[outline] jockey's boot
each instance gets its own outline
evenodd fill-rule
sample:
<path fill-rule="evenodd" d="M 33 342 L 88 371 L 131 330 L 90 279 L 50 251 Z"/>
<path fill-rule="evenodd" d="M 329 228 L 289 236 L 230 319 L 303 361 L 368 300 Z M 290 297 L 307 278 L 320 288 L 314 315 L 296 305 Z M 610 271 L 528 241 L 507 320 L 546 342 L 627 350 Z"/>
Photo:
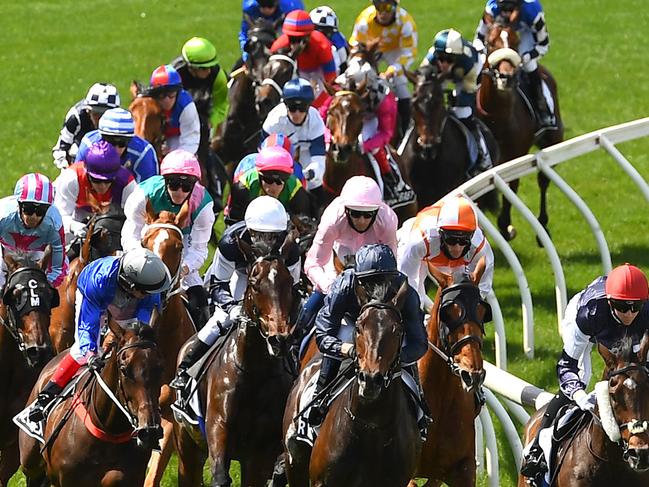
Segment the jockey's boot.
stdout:
<path fill-rule="evenodd" d="M 49 380 L 38 395 L 37 399 L 30 411 L 28 416 L 30 421 L 35 422 L 39 422 L 45 419 L 47 415 L 46 408 L 50 403 L 65 387 L 74 375 L 80 369 L 80 364 L 68 353 L 61 361 Z"/>
<path fill-rule="evenodd" d="M 335 378 L 340 367 L 340 361 L 324 355 L 322 362 L 317 383 L 313 395 L 314 399 L 309 412 L 308 422 L 312 426 L 319 426 L 325 418 L 328 408 L 328 394 L 323 392 Z"/>
<path fill-rule="evenodd" d="M 539 69 L 538 67 L 537 69 L 527 74 L 530 85 L 530 93 L 533 98 L 533 100 L 540 128 L 544 128 L 553 127 L 555 124 L 554 117 L 549 108 L 543 92 L 543 85 Z"/>
<path fill-rule="evenodd" d="M 419 376 L 419 372 L 416 364 L 404 367 L 413 378 L 417 386 L 419 407 L 421 408 L 423 415 L 418 421 L 418 428 L 419 428 L 422 441 L 425 441 L 427 437 L 427 428 L 432 422 L 431 413 L 425 398 L 423 388 L 422 388 Z"/>
<path fill-rule="evenodd" d="M 411 98 L 402 98 L 398 99 L 397 106 L 398 113 L 400 121 L 401 137 L 403 138 L 405 135 L 411 122 L 412 111 L 411 106 Z"/>
<path fill-rule="evenodd" d="M 205 325 L 209 319 L 210 315 L 207 290 L 206 291 L 202 285 L 190 286 L 186 291 L 188 302 L 188 310 L 193 320 L 197 330 L 201 330 Z"/>
<path fill-rule="evenodd" d="M 204 343 L 199 339 L 198 335 L 194 335 L 189 341 L 185 354 L 179 365 L 174 379 L 170 382 L 169 386 L 174 389 L 182 391 L 186 388 L 189 383 L 191 378 L 188 373 L 188 369 L 204 355 L 210 347 L 210 345 Z"/>
<path fill-rule="evenodd" d="M 473 177 L 493 167 L 493 163 L 484 137 L 478 123 L 473 116 L 471 116 L 460 120 L 467 128 L 475 140 L 478 150 L 477 162 L 469 168 L 468 171 L 469 176 Z"/>

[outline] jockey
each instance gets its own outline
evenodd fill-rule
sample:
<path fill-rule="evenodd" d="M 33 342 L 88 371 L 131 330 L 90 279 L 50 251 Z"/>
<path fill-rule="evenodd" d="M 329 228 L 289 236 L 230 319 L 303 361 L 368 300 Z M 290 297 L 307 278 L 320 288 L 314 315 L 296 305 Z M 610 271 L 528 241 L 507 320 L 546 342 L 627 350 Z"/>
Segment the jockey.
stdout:
<path fill-rule="evenodd" d="M 54 183 L 55 189 L 54 203 L 61 214 L 68 244 L 76 237 L 81 238 L 85 236 L 86 228 L 86 219 L 92 215 L 97 208 L 112 205 L 123 208 L 126 200 L 137 186 L 132 173 L 121 165 L 119 154 L 113 146 L 104 140 L 100 141 L 91 145 L 86 154 L 85 160 L 77 162 L 68 168 L 62 171 Z M 76 249 L 72 249 L 72 255 L 76 254 Z"/>
<path fill-rule="evenodd" d="M 550 44 L 542 6 L 538 0 L 488 0 L 476 32 L 477 39 L 483 44 L 491 24 L 498 20 L 508 24 L 512 23 L 519 34 L 520 39 L 518 50 L 522 59 L 523 69 L 527 75 L 531 88 L 531 93 L 541 128 L 554 126 L 555 120 L 543 90 L 543 85 L 539 69 L 538 62 L 547 52 Z"/>
<path fill-rule="evenodd" d="M 269 196 L 260 196 L 251 202 L 245 212 L 245 220 L 227 228 L 219 243 L 212 263 L 205 276 L 205 285 L 209 286 L 215 310 L 207 325 L 191 339 L 186 354 L 179 365 L 176 377 L 169 386 L 183 390 L 189 381 L 187 371 L 216 341 L 219 336 L 226 333 L 232 323 L 240 313 L 241 309 L 238 304 L 243 298 L 247 285 L 247 273 L 249 265 L 239 246 L 239 241 L 268 250 L 270 254 L 278 254 L 287 235 L 288 215 L 278 200 Z M 293 242 L 291 248 L 283 250 L 288 252 L 285 263 L 293 278 L 294 285 L 299 282 L 301 267 L 299 246 Z"/>
<path fill-rule="evenodd" d="M 190 93 L 182 88 L 182 79 L 174 67 L 170 65 L 162 65 L 155 69 L 151 76 L 148 94 L 156 99 L 160 106 L 165 117 L 164 130 L 167 151 L 163 150 L 163 154 L 176 149 L 180 149 L 194 154 L 198 151 L 200 140 L 200 121 L 196 106 L 193 101 Z"/>
<path fill-rule="evenodd" d="M 562 330 L 563 350 L 557 365 L 557 372 L 560 391 L 547 406 L 536 436 L 530 446 L 525 448 L 521 469 L 521 474 L 532 479 L 542 478 L 548 467 L 538 440 L 538 432 L 551 426 L 560 408 L 572 401 L 584 411 L 592 411 L 596 405 L 589 399 L 585 390 L 591 379 L 591 351 L 595 343 L 600 343 L 608 349 L 613 348 L 617 342 L 626 337 L 632 337 L 634 349 L 639 346 L 645 332 L 649 331 L 649 289 L 646 276 L 639 268 L 629 264 L 625 264 L 615 268 L 606 276 L 599 277 L 571 299 L 567 306 L 561 326 Z"/>
<path fill-rule="evenodd" d="M 277 199 L 291 215 L 311 215 L 311 202 L 308 194 L 293 172 L 293 157 L 282 147 L 265 147 L 261 150 L 255 160 L 255 167 L 240 175 L 237 183 L 233 184 L 224 213 L 228 225 L 243 220 L 246 209 L 252 200 L 261 195 L 267 195 Z"/>
<path fill-rule="evenodd" d="M 288 81 L 283 87 L 283 102 L 272 109 L 263 123 L 262 128 L 262 138 L 266 137 L 272 133 L 282 133 L 289 137 L 297 155 L 296 159 L 303 168 L 303 172 L 307 180 L 307 189 L 311 191 L 321 187 L 325 169 L 325 158 L 326 154 L 324 137 L 325 125 L 317 109 L 310 105 L 314 99 L 314 92 L 310 83 L 306 79 L 299 78 Z"/>
<path fill-rule="evenodd" d="M 494 266 L 494 256 L 490 245 L 477 223 L 477 215 L 471 203 L 460 194 L 444 198 L 435 204 L 421 210 L 416 217 L 410 229 L 399 235 L 398 253 L 399 257 L 399 270 L 408 276 L 409 282 L 417 289 L 422 303 L 427 307 L 432 304 L 426 293 L 424 285 L 429 263 L 446 273 L 473 272 L 482 257 L 486 259 L 486 267 L 479 284 L 481 297 L 485 298 L 492 289 Z"/>
<path fill-rule="evenodd" d="M 390 142 L 394 134 L 397 115 L 397 102 L 386 81 L 379 77 L 370 63 L 361 60 L 354 57 L 349 63 L 346 71 L 336 79 L 336 83 L 345 89 L 354 90 L 360 83 L 365 82 L 368 96 L 363 98 L 367 101 L 361 136 L 363 152 L 371 156 L 370 161 L 377 166 L 383 182 L 383 191 L 385 200 L 392 206 L 403 199 L 399 195 L 405 191 L 409 191 L 410 195 L 409 200 L 414 199 L 414 193 L 403 180 L 395 162 L 389 163 L 392 156 L 389 148 Z"/>
<path fill-rule="evenodd" d="M 180 229 L 183 235 L 183 251 L 182 262 L 178 271 L 181 278 L 181 286 L 186 291 L 189 303 L 188 308 L 195 325 L 200 329 L 209 317 L 207 294 L 203 287 L 199 272 L 208 255 L 208 244 L 215 219 L 212 198 L 204 187 L 200 184 L 201 170 L 197 159 L 193 154 L 182 150 L 175 150 L 166 155 L 161 164 L 160 175 L 154 176 L 137 186 L 127 201 L 124 210 L 126 218 L 122 232 L 122 247 L 126 250 L 141 247 L 141 240 L 146 231 L 147 206 L 150 205 L 156 215 L 162 211 L 167 211 L 177 214 L 185 202 L 189 201 L 190 216 Z"/>
<path fill-rule="evenodd" d="M 281 49 L 290 48 L 297 54 L 297 60 L 298 75 L 302 78 L 314 83 L 315 96 L 314 107 L 319 107 L 328 97 L 323 82 L 332 83 L 336 76 L 336 65 L 333 57 L 331 41 L 322 33 L 317 31 L 308 13 L 303 10 L 294 10 L 287 15 L 282 26 L 282 35 L 271 45 L 271 51 L 276 52 Z"/>
<path fill-rule="evenodd" d="M 246 62 L 248 55 L 246 45 L 248 41 L 248 32 L 250 27 L 260 18 L 265 19 L 275 24 L 280 24 L 288 13 L 294 10 L 304 10 L 304 5 L 302 0 L 243 0 L 243 14 L 239 36 L 239 42 L 242 54 L 242 61 Z M 241 63 L 237 63 L 233 70 L 241 65 Z"/>
<path fill-rule="evenodd" d="M 58 139 L 52 150 L 54 164 L 60 169 L 67 168 L 74 159 L 74 154 L 84 135 L 89 132 L 96 129 L 100 117 L 107 109 L 120 107 L 120 98 L 116 87 L 111 84 L 103 83 L 95 83 L 90 88 L 85 98 L 76 103 L 67 113 Z"/>
<path fill-rule="evenodd" d="M 398 222 L 397 217 L 393 210 L 382 201 L 380 189 L 374 179 L 364 176 L 354 176 L 348 180 L 342 188 L 340 196 L 336 197 L 323 212 L 313 243 L 306 256 L 304 271 L 314 287 L 313 292 L 304 306 L 296 324 L 296 332 L 306 333 L 311 326 L 314 318 L 323 305 L 325 297 L 337 276 L 337 272 L 334 265 L 334 253 L 345 267 L 353 266 L 356 252 L 365 244 L 386 244 L 395 254 L 397 247 L 396 233 Z"/>
<path fill-rule="evenodd" d="M 90 146 L 95 143 L 104 140 L 112 145 L 120 155 L 121 165 L 130 171 L 138 183 L 158 174 L 158 162 L 155 150 L 149 142 L 135 135 L 133 117 L 129 111 L 121 108 L 114 108 L 106 111 L 99 120 L 98 129 L 85 134 L 81 142 L 74 162 L 84 161 Z"/>
<path fill-rule="evenodd" d="M 18 250 L 30 253 L 39 259 L 47 246 L 51 246 L 51 258 L 47 274 L 48 280 L 53 287 L 58 287 L 67 274 L 68 264 L 64 249 L 65 245 L 65 239 L 61 215 L 56 207 L 52 206 L 54 189 L 52 184 L 46 176 L 38 173 L 31 173 L 23 176 L 17 181 L 13 196 L 7 197 L 0 200 L 0 258 L 3 250 Z M 4 289 L 5 277 L 4 259 L 2 260 L 0 275 L 0 290 Z"/>
<path fill-rule="evenodd" d="M 109 256 L 97 259 L 85 266 L 78 277 L 75 304 L 77 311 L 75 319 L 75 342 L 60 362 L 49 380 L 38 395 L 37 400 L 30 410 L 29 419 L 34 422 L 42 421 L 47 415 L 47 406 L 65 387 L 82 365 L 87 364 L 90 369 L 98 370 L 102 367 L 103 358 L 98 353 L 100 349 L 100 329 L 107 319 L 113 319 L 121 326 L 125 327 L 134 322 L 150 323 L 153 309 L 161 306 L 160 294 L 168 289 L 171 281 L 168 270 L 162 260 L 151 251 L 140 248 L 126 253 L 122 257 Z"/>
<path fill-rule="evenodd" d="M 393 297 L 407 278 L 397 270 L 396 259 L 390 247 L 384 244 L 369 244 L 360 248 L 356 254 L 354 268 L 346 270 L 338 276 L 331 286 L 322 308 L 316 318 L 316 343 L 323 356 L 319 375 L 314 394 L 314 398 L 328 386 L 337 375 L 342 359 L 355 357 L 354 344 L 341 341 L 337 336 L 346 316 L 352 324 L 359 317 L 360 309 L 355 287 L 363 286 L 373 300 L 385 302 Z M 408 295 L 401 312 L 405 334 L 400 356 L 402 367 L 407 369 L 418 383 L 417 360 L 423 356 L 428 348 L 426 331 L 424 327 L 419 299 L 415 290 L 408 286 Z M 314 426 L 321 423 L 326 413 L 326 400 L 322 400 L 312 406 L 308 421 Z M 379 289 L 381 295 L 376 295 Z M 425 427 L 425 422 L 419 427 Z"/>
<path fill-rule="evenodd" d="M 310 11 L 310 17 L 316 30 L 322 33 L 328 38 L 332 45 L 332 51 L 333 57 L 336 67 L 336 72 L 339 74 L 345 71 L 347 66 L 347 60 L 349 53 L 349 47 L 346 37 L 338 30 L 338 19 L 333 9 L 328 6 L 320 6 Z"/>
<path fill-rule="evenodd" d="M 411 95 L 408 89 L 408 82 L 404 73 L 414 61 L 417 54 L 417 32 L 416 25 L 411 15 L 403 8 L 398 6 L 398 0 L 372 0 L 372 5 L 363 10 L 357 18 L 349 42 L 352 49 L 360 43 L 367 44 L 374 41 L 379 40 L 379 50 L 382 55 L 381 59 L 387 63 L 388 67 L 382 75 L 390 84 L 392 90 L 398 100 L 398 110 L 401 121 L 401 130 L 404 135 L 411 121 Z"/>
<path fill-rule="evenodd" d="M 465 125 L 474 138 L 478 149 L 478 156 L 474 167 L 469 169 L 469 173 L 473 175 L 489 169 L 493 166 L 487 145 L 475 116 L 475 111 L 478 76 L 482 69 L 482 61 L 475 47 L 469 42 L 465 40 L 459 32 L 453 29 L 445 29 L 436 34 L 433 45 L 427 53 L 420 67 L 435 66 L 447 79 L 455 84 L 455 105 L 451 109 L 452 113 Z"/>

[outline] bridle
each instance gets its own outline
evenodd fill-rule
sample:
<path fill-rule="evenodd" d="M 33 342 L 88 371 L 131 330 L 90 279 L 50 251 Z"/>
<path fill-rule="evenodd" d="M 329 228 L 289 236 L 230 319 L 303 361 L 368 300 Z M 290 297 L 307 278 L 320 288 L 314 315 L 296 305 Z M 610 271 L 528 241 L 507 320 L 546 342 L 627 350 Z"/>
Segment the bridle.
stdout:
<path fill-rule="evenodd" d="M 182 288 L 179 285 L 182 268 L 182 253 L 181 255 L 181 260 L 176 271 L 171 280 L 170 290 L 165 296 L 164 301 L 165 305 L 171 297 L 182 292 Z M 147 230 L 141 241 L 145 241 L 151 231 L 157 229 L 166 229 L 171 230 L 178 234 L 182 243 L 184 236 L 181 229 L 176 225 L 168 223 L 152 223 L 148 225 Z"/>
<path fill-rule="evenodd" d="M 298 68 L 297 61 L 287 55 L 283 54 L 274 54 L 269 57 L 268 62 L 269 63 L 273 61 L 281 61 L 285 62 L 289 64 L 291 68 L 291 74 L 288 80 L 298 78 Z M 267 76 L 259 83 L 258 88 L 268 85 L 272 87 L 281 99 L 283 93 L 283 89 L 271 76 Z"/>
<path fill-rule="evenodd" d="M 441 81 L 436 77 L 435 71 L 431 70 L 428 72 L 420 72 L 424 79 L 422 82 L 417 84 L 415 95 L 413 99 L 413 108 L 416 112 L 418 103 L 425 103 L 418 96 L 419 89 L 424 87 L 431 86 L 432 90 L 430 94 L 431 101 L 434 101 L 435 96 L 435 89 Z M 448 111 L 444 109 L 440 125 L 439 134 L 433 137 L 432 143 L 426 143 L 418 134 L 416 141 L 418 146 L 425 151 L 430 151 L 442 142 L 442 136 L 448 117 Z M 427 119 L 431 115 L 427 113 L 423 113 L 422 116 Z M 426 108 L 430 107 L 430 102 L 424 104 Z M 443 93 L 441 103 L 443 104 Z M 439 89 L 442 89 L 440 85 Z"/>
<path fill-rule="evenodd" d="M 349 162 L 349 157 L 345 158 L 340 157 L 341 150 L 339 146 L 333 139 L 333 133 L 332 136 L 329 149 L 329 151 L 332 157 L 332 161 L 336 164 L 340 164 L 343 165 Z M 360 104 L 360 96 L 357 92 L 349 90 L 339 90 L 334 94 L 334 99 L 338 99 L 347 96 L 358 99 Z M 352 147 L 352 152 L 359 152 L 359 143 L 358 138 L 354 141 L 354 145 Z"/>

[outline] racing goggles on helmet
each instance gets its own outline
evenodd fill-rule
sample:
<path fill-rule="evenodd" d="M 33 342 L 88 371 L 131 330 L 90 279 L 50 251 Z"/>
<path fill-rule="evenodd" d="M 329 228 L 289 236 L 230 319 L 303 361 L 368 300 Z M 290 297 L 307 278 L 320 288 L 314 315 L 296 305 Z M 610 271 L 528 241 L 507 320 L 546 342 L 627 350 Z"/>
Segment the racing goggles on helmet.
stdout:
<path fill-rule="evenodd" d="M 102 139 L 115 147 L 123 148 L 128 146 L 132 138 L 128 136 L 108 135 L 102 135 Z"/>
<path fill-rule="evenodd" d="M 286 183 L 290 176 L 290 174 L 278 171 L 271 171 L 267 172 L 259 172 L 259 177 L 261 181 L 269 185 L 282 185 Z"/>
<path fill-rule="evenodd" d="M 278 0 L 257 0 L 259 7 L 264 8 L 270 8 L 274 7 L 278 4 Z"/>
<path fill-rule="evenodd" d="M 373 219 L 377 214 L 378 210 L 368 210 L 366 211 L 350 209 L 351 208 L 345 208 L 346 213 L 350 218 L 357 219 Z"/>
<path fill-rule="evenodd" d="M 269 251 L 277 251 L 284 241 L 286 237 L 286 231 L 260 231 L 248 229 L 252 245 L 255 246 L 260 246 L 260 245 L 268 247 Z"/>
<path fill-rule="evenodd" d="M 396 5 L 397 4 L 392 1 L 378 0 L 374 0 L 373 4 L 378 12 L 383 13 L 389 13 L 395 10 Z"/>
<path fill-rule="evenodd" d="M 310 104 L 305 100 L 294 100 L 289 100 L 285 102 L 288 112 L 296 112 L 298 111 L 304 113 L 308 112 Z"/>
<path fill-rule="evenodd" d="M 610 306 L 621 313 L 626 313 L 630 311 L 636 313 L 640 311 L 646 302 L 641 300 L 633 301 L 629 301 L 613 299 L 609 299 Z"/>
<path fill-rule="evenodd" d="M 442 242 L 446 245 L 450 246 L 457 245 L 468 246 L 471 244 L 471 240 L 473 236 L 473 232 L 459 231 L 458 230 L 452 231 L 440 229 L 440 235 Z"/>
<path fill-rule="evenodd" d="M 166 186 L 172 191 L 182 190 L 183 192 L 187 193 L 191 192 L 195 185 L 197 181 L 196 179 L 190 176 L 174 175 L 164 176 Z"/>
<path fill-rule="evenodd" d="M 26 215 L 35 215 L 39 217 L 43 217 L 46 213 L 50 206 L 49 204 L 45 204 L 32 202 L 19 202 L 20 211 Z"/>

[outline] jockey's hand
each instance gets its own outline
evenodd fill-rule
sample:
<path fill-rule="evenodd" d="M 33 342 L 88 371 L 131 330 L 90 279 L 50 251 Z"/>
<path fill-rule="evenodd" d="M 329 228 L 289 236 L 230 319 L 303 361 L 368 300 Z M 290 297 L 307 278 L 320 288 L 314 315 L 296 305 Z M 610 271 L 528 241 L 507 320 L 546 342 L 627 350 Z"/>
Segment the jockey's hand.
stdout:
<path fill-rule="evenodd" d="M 87 362 L 88 368 L 93 371 L 97 371 L 97 372 L 101 370 L 105 364 L 104 360 L 98 355 L 96 354 L 92 354 L 94 355 L 91 355 Z"/>
<path fill-rule="evenodd" d="M 347 357 L 353 359 L 355 358 L 356 354 L 355 348 L 353 344 L 349 343 L 343 343 L 341 346 L 341 354 L 345 357 Z"/>
<path fill-rule="evenodd" d="M 86 226 L 83 222 L 73 221 L 72 221 L 70 226 L 70 230 L 76 237 L 83 238 L 86 236 L 87 227 Z"/>
<path fill-rule="evenodd" d="M 582 411 L 593 411 L 596 405 L 590 401 L 587 393 L 582 389 L 576 391 L 573 395 L 573 400 Z"/>
<path fill-rule="evenodd" d="M 521 60 L 522 64 L 525 64 L 531 61 L 532 57 L 531 53 L 529 51 L 524 53 L 521 56 Z"/>
<path fill-rule="evenodd" d="M 180 276 L 182 278 L 186 276 L 190 273 L 190 271 L 189 267 L 185 264 L 181 265 Z"/>
<path fill-rule="evenodd" d="M 53 157 L 55 166 L 60 169 L 64 169 L 68 167 L 69 165 L 66 152 L 61 150 L 56 150 L 58 151 L 53 151 Z"/>
<path fill-rule="evenodd" d="M 242 306 L 237 304 L 231 307 L 229 313 L 229 317 L 232 321 L 236 321 L 238 317 L 242 314 Z"/>

